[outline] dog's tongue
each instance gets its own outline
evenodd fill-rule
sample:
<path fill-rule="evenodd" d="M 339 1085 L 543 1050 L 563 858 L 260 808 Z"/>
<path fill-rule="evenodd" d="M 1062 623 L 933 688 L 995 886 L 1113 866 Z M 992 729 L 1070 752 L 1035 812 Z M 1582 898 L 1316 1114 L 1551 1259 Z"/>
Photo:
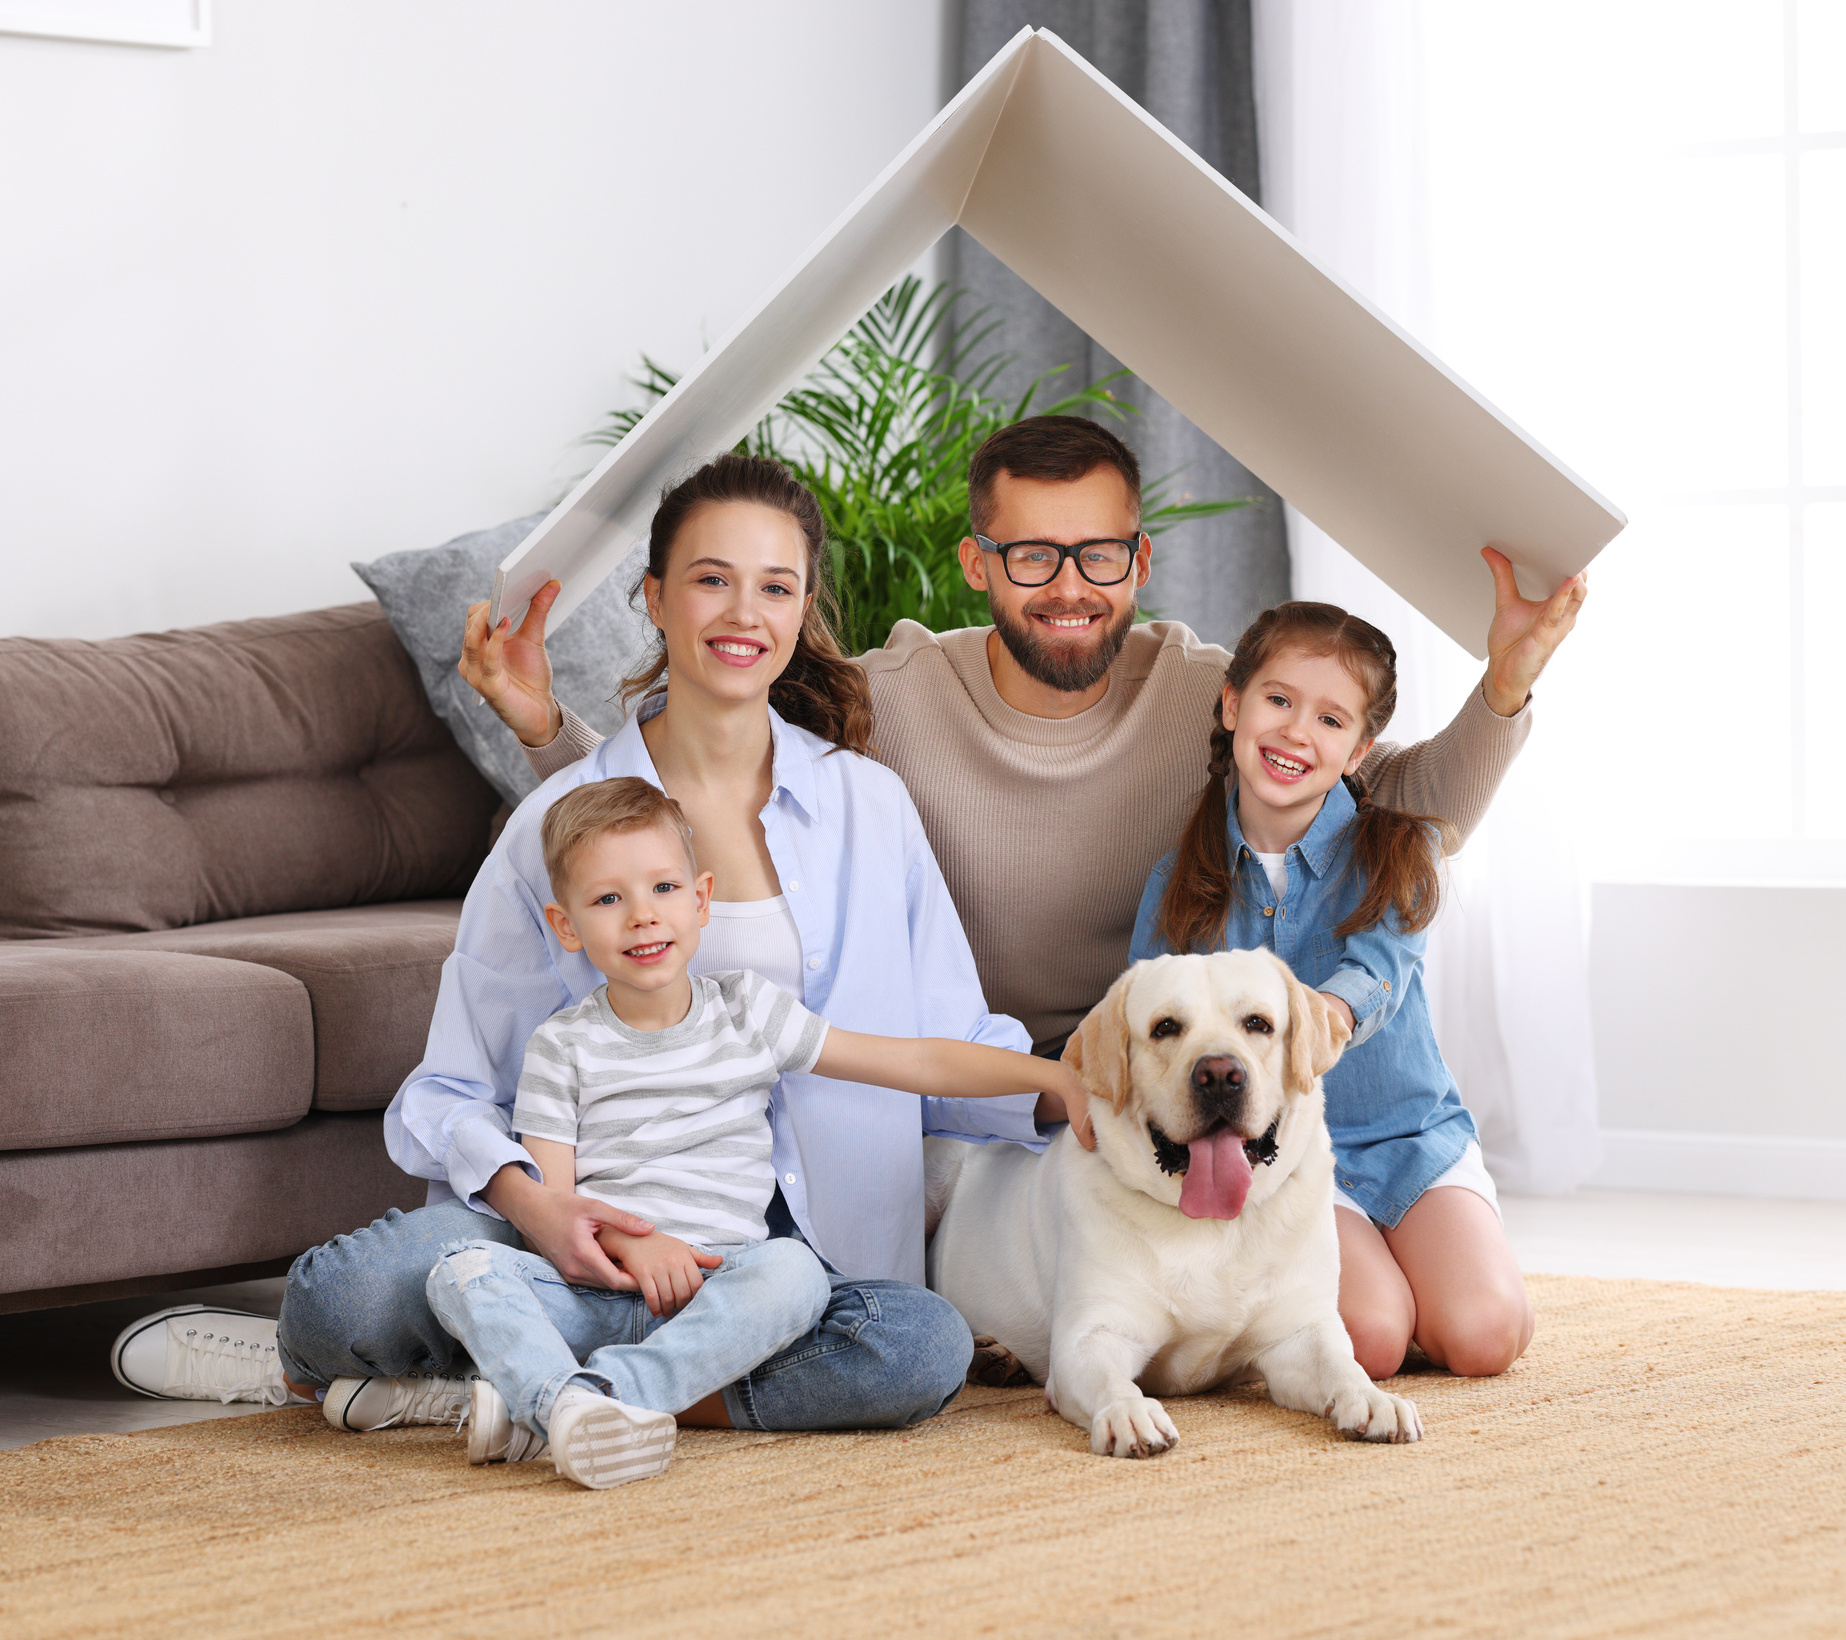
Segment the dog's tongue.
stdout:
<path fill-rule="evenodd" d="M 1240 1214 L 1252 1182 L 1253 1171 L 1240 1136 L 1226 1127 L 1189 1145 L 1190 1161 L 1184 1178 L 1179 1205 L 1182 1212 L 1193 1218 L 1234 1219 Z"/>

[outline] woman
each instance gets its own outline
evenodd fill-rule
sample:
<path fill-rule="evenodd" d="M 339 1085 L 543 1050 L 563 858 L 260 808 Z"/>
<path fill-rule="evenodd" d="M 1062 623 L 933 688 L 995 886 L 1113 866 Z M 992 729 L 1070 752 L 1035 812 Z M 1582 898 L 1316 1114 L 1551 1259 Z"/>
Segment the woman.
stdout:
<path fill-rule="evenodd" d="M 963 930 L 902 782 L 868 758 L 872 721 L 863 673 L 842 655 L 827 621 L 822 518 L 813 497 L 777 462 L 726 454 L 666 493 L 653 522 L 643 587 L 662 650 L 624 689 L 643 698 L 635 718 L 594 752 L 551 777 L 516 810 L 470 891 L 438 997 L 426 1056 L 386 1112 L 387 1145 L 400 1167 L 431 1180 L 430 1204 L 304 1254 L 291 1272 L 278 1329 L 284 1372 L 297 1394 L 333 1383 L 328 1410 L 349 1428 L 437 1419 L 457 1398 L 445 1377 L 459 1350 L 428 1310 L 422 1282 L 446 1244 L 482 1238 L 524 1242 L 580 1285 L 629 1286 L 593 1241 L 599 1222 L 638 1234 L 641 1222 L 588 1198 L 543 1191 L 507 1124 L 526 1038 L 551 1013 L 586 996 L 601 980 L 583 957 L 562 951 L 541 913 L 550 894 L 539 849 L 539 821 L 557 795 L 583 782 L 638 774 L 680 801 L 715 884 L 713 914 L 694 971 L 753 967 L 841 1027 L 891 1035 L 943 1035 L 1030 1050 L 1017 1022 L 987 1013 Z M 933 1415 L 959 1388 L 972 1350 L 966 1326 L 922 1281 L 922 1150 L 915 1098 L 871 1088 L 791 1075 L 779 1084 L 772 1108 L 778 1191 L 770 1228 L 801 1233 L 835 1269 L 832 1304 L 817 1330 L 681 1420 L 773 1428 L 895 1426 Z M 465 670 L 523 739 L 549 739 L 550 700 L 510 684 L 499 665 L 508 625 L 488 634 L 484 605 L 470 611 Z M 925 1101 L 923 1131 L 1028 1141 L 1062 1106 L 1041 1100 Z"/>

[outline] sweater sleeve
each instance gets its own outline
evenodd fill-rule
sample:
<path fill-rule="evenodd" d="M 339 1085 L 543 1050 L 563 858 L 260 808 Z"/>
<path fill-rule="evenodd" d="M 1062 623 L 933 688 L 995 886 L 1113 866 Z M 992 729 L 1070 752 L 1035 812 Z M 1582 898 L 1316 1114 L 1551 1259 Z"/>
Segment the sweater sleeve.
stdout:
<path fill-rule="evenodd" d="M 559 732 L 544 746 L 535 748 L 520 744 L 529 765 L 541 781 L 574 763 L 596 749 L 605 738 L 560 702 L 562 722 Z"/>
<path fill-rule="evenodd" d="M 1516 715 L 1506 719 L 1493 711 L 1477 684 L 1453 720 L 1434 737 L 1408 747 L 1380 742 L 1360 769 L 1371 795 L 1380 805 L 1446 820 L 1455 830 L 1454 849 L 1464 844 L 1484 815 L 1506 773 L 1530 733 L 1532 717 L 1530 700 Z"/>

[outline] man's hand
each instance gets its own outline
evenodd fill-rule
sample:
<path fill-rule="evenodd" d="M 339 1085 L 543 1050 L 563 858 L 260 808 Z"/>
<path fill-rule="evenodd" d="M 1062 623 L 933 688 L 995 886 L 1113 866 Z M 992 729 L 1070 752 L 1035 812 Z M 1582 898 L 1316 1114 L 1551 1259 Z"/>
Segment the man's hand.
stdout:
<path fill-rule="evenodd" d="M 1587 592 L 1586 576 L 1580 574 L 1563 583 L 1547 601 L 1527 600 L 1520 594 L 1509 559 L 1493 547 L 1480 551 L 1494 577 L 1496 609 L 1488 634 L 1489 662 L 1482 686 L 1489 706 L 1499 715 L 1510 718 L 1524 708 L 1533 684 L 1559 645 L 1572 629 Z"/>
<path fill-rule="evenodd" d="M 561 583 L 553 579 L 534 595 L 520 627 L 514 632 L 507 616 L 491 631 L 487 627 L 488 601 L 469 606 L 458 672 L 528 747 L 548 745 L 562 725 L 562 714 L 552 693 L 552 672 L 544 644 L 547 614 L 561 591 Z"/>
<path fill-rule="evenodd" d="M 610 1261 L 597 1241 L 599 1233 L 609 1228 L 639 1240 L 652 1234 L 650 1222 L 591 1198 L 540 1184 L 520 1167 L 509 1163 L 498 1171 L 482 1193 L 491 1206 L 516 1227 L 528 1248 L 551 1262 L 570 1284 L 620 1291 L 634 1291 L 640 1285 L 634 1277 Z"/>
<path fill-rule="evenodd" d="M 722 1256 L 694 1249 L 676 1237 L 657 1232 L 643 1237 L 628 1236 L 610 1227 L 597 1232 L 600 1248 L 619 1261 L 638 1286 L 653 1314 L 664 1319 L 670 1318 L 686 1306 L 701 1288 L 705 1270 L 718 1268 L 723 1262 Z"/>
<path fill-rule="evenodd" d="M 1034 1114 L 1037 1122 L 1043 1125 L 1068 1120 L 1073 1135 L 1082 1148 L 1094 1151 L 1096 1143 L 1089 1112 L 1089 1097 L 1087 1089 L 1075 1072 L 1060 1061 L 1046 1061 L 1046 1087 L 1041 1092 Z"/>

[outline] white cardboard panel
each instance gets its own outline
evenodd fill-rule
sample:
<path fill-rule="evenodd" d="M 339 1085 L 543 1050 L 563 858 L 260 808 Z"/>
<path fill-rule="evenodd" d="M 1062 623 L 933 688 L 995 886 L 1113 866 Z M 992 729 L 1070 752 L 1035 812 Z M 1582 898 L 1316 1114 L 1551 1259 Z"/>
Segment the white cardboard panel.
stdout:
<path fill-rule="evenodd" d="M 840 218 L 783 284 L 716 346 L 504 564 L 496 578 L 495 607 L 515 614 L 552 574 L 564 581 L 560 617 L 610 571 L 646 527 L 662 484 L 739 439 L 948 227 L 956 222 L 1266 482 L 1478 657 L 1483 654 L 1493 595 L 1478 549 L 1491 542 L 1509 552 L 1528 591 L 1549 590 L 1584 567 L 1626 520 L 1411 338 L 1307 256 L 1285 231 L 1054 36 L 1023 29 Z"/>

